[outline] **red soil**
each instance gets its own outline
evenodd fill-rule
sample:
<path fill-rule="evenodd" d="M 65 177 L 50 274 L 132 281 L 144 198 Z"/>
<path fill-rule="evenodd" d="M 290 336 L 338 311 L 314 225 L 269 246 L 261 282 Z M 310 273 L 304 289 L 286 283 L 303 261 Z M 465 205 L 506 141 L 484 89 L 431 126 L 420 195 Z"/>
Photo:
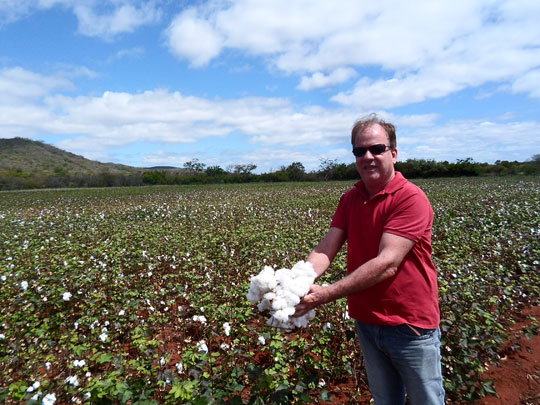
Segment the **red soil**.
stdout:
<path fill-rule="evenodd" d="M 489 396 L 477 401 L 472 405 L 540 405 L 540 335 L 533 336 L 530 340 L 526 338 L 521 331 L 522 327 L 530 325 L 529 314 L 540 320 L 540 306 L 535 306 L 523 311 L 521 319 L 508 332 L 510 339 L 503 348 L 500 354 L 503 359 L 499 364 L 490 366 L 484 375 L 486 379 L 493 380 L 498 396 Z M 358 392 L 357 385 L 352 379 L 340 383 L 330 384 L 327 388 L 332 397 L 332 402 L 318 402 L 322 404 L 370 404 L 370 398 L 369 391 L 365 383 L 360 391 L 366 394 L 351 399 L 351 392 Z M 452 405 L 449 399 L 446 404 Z"/>
<path fill-rule="evenodd" d="M 499 365 L 492 365 L 485 374 L 486 378 L 494 380 L 498 397 L 490 396 L 477 401 L 475 405 L 540 405 L 540 335 L 534 336 L 529 340 L 520 333 L 521 328 L 529 323 L 525 317 L 531 315 L 540 320 L 540 306 L 529 308 L 523 312 L 524 320 L 515 324 L 509 334 L 511 338 L 502 352 L 503 359 Z"/>

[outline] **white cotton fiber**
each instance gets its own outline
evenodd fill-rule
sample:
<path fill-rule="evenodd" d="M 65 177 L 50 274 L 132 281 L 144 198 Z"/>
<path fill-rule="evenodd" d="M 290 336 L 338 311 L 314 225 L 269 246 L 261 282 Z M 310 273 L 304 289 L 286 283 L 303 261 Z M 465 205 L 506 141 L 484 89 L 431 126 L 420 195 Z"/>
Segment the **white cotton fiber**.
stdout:
<path fill-rule="evenodd" d="M 269 292 L 275 288 L 277 284 L 275 277 L 275 273 L 273 269 L 269 266 L 265 266 L 263 270 L 256 276 L 251 276 L 251 284 L 250 289 L 247 296 L 248 300 L 253 303 L 257 303 L 265 293 Z"/>
<path fill-rule="evenodd" d="M 257 306 L 260 312 L 263 312 L 267 310 L 271 310 L 272 308 L 272 304 L 271 300 L 264 298 L 263 299 Z"/>
<path fill-rule="evenodd" d="M 292 317 L 295 311 L 295 306 L 300 302 L 301 298 L 309 292 L 309 288 L 314 282 L 317 276 L 310 262 L 299 261 L 290 269 L 283 268 L 275 271 L 272 267 L 267 266 L 256 276 L 251 276 L 250 288 L 246 298 L 252 303 L 258 303 L 257 306 L 260 312 L 269 311 L 271 316 L 268 321 L 268 325 L 288 330 L 292 330 L 296 327 L 306 327 L 309 321 L 314 318 L 315 312 L 312 310 L 300 317 Z"/>
<path fill-rule="evenodd" d="M 283 297 L 286 301 L 288 307 L 294 307 L 298 304 L 300 303 L 301 297 L 290 291 L 283 288 L 282 293 Z"/>

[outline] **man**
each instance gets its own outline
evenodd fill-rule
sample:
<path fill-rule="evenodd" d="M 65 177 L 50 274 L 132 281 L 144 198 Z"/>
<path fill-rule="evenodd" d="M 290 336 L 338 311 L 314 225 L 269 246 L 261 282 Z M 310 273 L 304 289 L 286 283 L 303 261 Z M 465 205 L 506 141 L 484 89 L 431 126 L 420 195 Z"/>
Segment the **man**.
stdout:
<path fill-rule="evenodd" d="M 341 197 L 328 233 L 308 257 L 319 277 L 326 271 L 344 242 L 348 241 L 347 276 L 330 286 L 312 285 L 309 292 L 296 307 L 295 316 L 299 316 L 318 306 L 347 296 L 349 314 L 354 319 L 365 362 L 369 385 L 376 405 L 391 405 L 404 404 L 406 393 L 412 405 L 444 404 L 444 393 L 441 366 L 437 274 L 431 258 L 431 234 L 433 211 L 425 193 L 393 169 L 398 155 L 394 126 L 381 120 L 374 114 L 358 122 L 353 127 L 351 138 L 357 169 L 361 177 L 355 187 Z"/>

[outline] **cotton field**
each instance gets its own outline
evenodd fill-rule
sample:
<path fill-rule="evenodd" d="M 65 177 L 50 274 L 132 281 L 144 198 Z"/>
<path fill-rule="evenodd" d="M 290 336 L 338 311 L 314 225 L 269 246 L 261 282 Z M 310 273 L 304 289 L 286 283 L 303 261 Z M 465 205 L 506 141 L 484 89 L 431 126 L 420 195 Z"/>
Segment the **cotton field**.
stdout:
<path fill-rule="evenodd" d="M 106 402 L 121 403 L 285 403 L 339 399 L 340 394 L 361 404 L 369 400 L 360 351 L 355 339 L 353 321 L 348 316 L 344 299 L 321 307 L 302 320 L 291 317 L 294 306 L 307 291 L 315 276 L 304 259 L 326 232 L 340 195 L 352 186 L 350 182 L 187 187 L 158 187 L 2 192 L 0 198 L 0 403 L 12 404 L 29 402 L 51 404 Z M 418 180 L 431 201 L 436 215 L 433 232 L 434 260 L 439 270 L 443 339 L 443 363 L 447 392 L 451 400 L 469 400 L 484 393 L 480 373 L 504 340 L 506 327 L 521 308 L 539 299 L 539 256 L 540 178 Z M 344 276 L 346 259 L 344 250 L 338 254 L 331 269 L 317 283 L 330 283 Z"/>

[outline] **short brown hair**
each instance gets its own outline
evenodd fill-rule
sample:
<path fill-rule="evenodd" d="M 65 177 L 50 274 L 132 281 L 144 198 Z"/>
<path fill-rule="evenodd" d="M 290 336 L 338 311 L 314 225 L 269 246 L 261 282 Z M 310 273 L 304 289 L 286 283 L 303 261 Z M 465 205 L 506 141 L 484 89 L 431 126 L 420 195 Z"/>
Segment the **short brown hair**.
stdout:
<path fill-rule="evenodd" d="M 355 143 L 355 139 L 357 134 L 361 133 L 369 127 L 375 124 L 377 124 L 383 127 L 387 135 L 389 143 L 390 148 L 395 149 L 397 145 L 396 138 L 396 131 L 394 125 L 383 120 L 374 113 L 373 113 L 357 121 L 353 127 L 351 133 L 351 142 L 354 147 Z"/>

